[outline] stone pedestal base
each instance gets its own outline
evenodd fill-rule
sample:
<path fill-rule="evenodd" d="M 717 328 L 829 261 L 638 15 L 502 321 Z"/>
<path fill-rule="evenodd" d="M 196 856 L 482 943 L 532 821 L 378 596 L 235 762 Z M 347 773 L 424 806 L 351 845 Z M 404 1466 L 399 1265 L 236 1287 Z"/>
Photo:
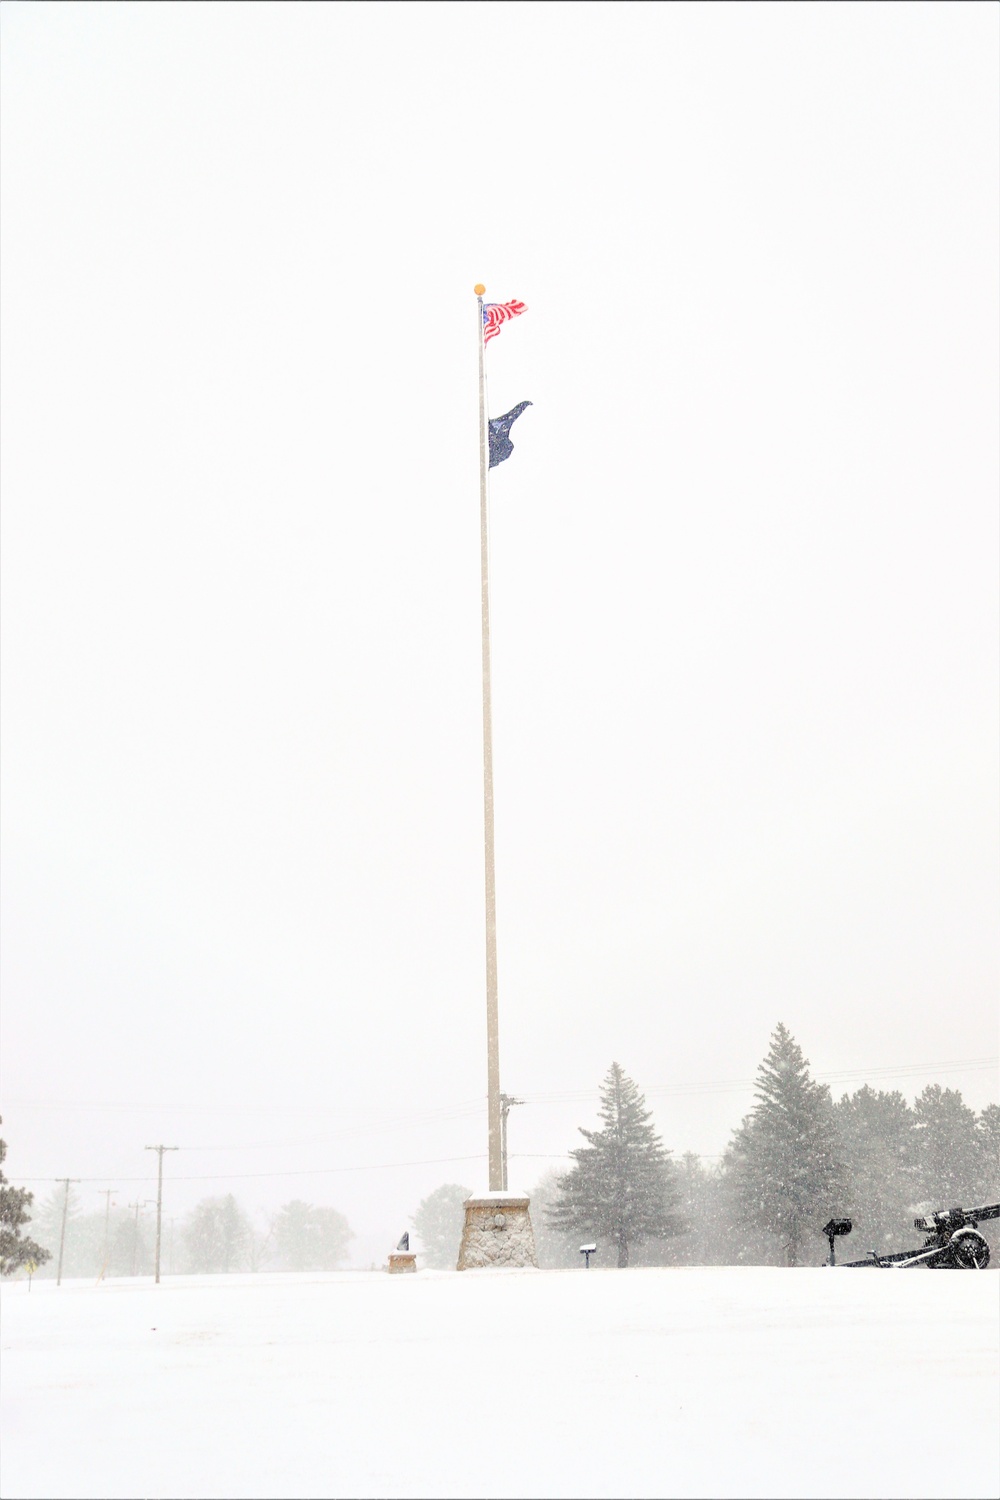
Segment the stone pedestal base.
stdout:
<path fill-rule="evenodd" d="M 528 1197 L 504 1191 L 480 1194 L 465 1201 L 465 1220 L 457 1266 L 458 1270 L 494 1267 L 504 1268 L 537 1267 L 534 1237 L 530 1218 Z"/>
<path fill-rule="evenodd" d="M 416 1271 L 416 1252 L 393 1251 L 389 1253 L 388 1269 L 389 1273 L 412 1273 Z"/>

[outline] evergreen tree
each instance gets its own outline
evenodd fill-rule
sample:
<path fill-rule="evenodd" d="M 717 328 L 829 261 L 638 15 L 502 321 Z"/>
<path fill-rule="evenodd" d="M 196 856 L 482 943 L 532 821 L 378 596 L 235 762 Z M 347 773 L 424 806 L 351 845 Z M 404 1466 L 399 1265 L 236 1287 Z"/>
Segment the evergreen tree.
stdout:
<path fill-rule="evenodd" d="M 845 1172 L 845 1194 L 842 1204 L 853 1222 L 858 1241 L 867 1249 L 888 1250 L 913 1228 L 912 1205 L 916 1196 L 916 1176 L 914 1114 L 900 1092 L 877 1092 L 867 1085 L 850 1095 L 844 1095 L 834 1109 Z"/>
<path fill-rule="evenodd" d="M 448 1184 L 440 1187 L 423 1200 L 411 1221 L 423 1247 L 423 1257 L 430 1268 L 454 1270 L 456 1266 L 465 1216 L 464 1203 L 472 1194 L 472 1190 L 455 1184 Z"/>
<path fill-rule="evenodd" d="M 2 1170 L 2 1165 L 6 1158 L 6 1143 L 0 1138 L 0 1274 L 8 1276 L 24 1265 L 39 1266 L 49 1259 L 49 1251 L 22 1233 L 23 1226 L 32 1220 L 28 1210 L 33 1201 L 33 1193 L 25 1189 L 12 1187 Z"/>
<path fill-rule="evenodd" d="M 916 1145 L 916 1195 L 924 1208 L 935 1210 L 955 1206 L 968 1207 L 976 1197 L 981 1183 L 981 1148 L 974 1111 L 965 1105 L 958 1090 L 943 1089 L 938 1085 L 928 1085 L 914 1103 L 914 1118 Z"/>
<path fill-rule="evenodd" d="M 614 1062 L 601 1088 L 601 1116 L 605 1128 L 595 1131 L 579 1130 L 589 1144 L 570 1153 L 577 1165 L 558 1179 L 559 1196 L 547 1217 L 551 1228 L 585 1237 L 609 1236 L 616 1250 L 620 1269 L 629 1264 L 629 1246 L 677 1234 L 682 1224 L 673 1210 L 679 1196 L 675 1180 L 675 1169 L 651 1122 L 651 1116 L 637 1087 Z"/>
<path fill-rule="evenodd" d="M 780 1022 L 772 1037 L 769 1052 L 759 1067 L 755 1095 L 759 1102 L 735 1134 L 725 1156 L 725 1170 L 732 1184 L 740 1220 L 749 1231 L 757 1230 L 778 1238 L 785 1265 L 798 1265 L 806 1242 L 832 1214 L 843 1211 L 843 1170 L 829 1089 L 810 1079 L 807 1060 L 787 1029 Z"/>
<path fill-rule="evenodd" d="M 342 1263 L 346 1256 L 348 1242 L 353 1236 L 345 1217 L 332 1207 L 318 1207 L 299 1201 L 292 1201 L 281 1209 L 274 1222 L 273 1244 L 275 1257 L 282 1268 L 294 1271 L 332 1270 Z"/>

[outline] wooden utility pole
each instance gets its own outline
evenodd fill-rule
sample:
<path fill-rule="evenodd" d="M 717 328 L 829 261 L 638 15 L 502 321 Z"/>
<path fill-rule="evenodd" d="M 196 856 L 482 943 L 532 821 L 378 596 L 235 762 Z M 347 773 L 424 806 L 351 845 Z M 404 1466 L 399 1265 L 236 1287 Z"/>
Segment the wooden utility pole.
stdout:
<path fill-rule="evenodd" d="M 65 1239 L 68 1215 L 69 1197 L 69 1188 L 71 1183 L 78 1183 L 80 1179 L 56 1179 L 64 1183 L 64 1200 L 61 1225 L 59 1252 L 57 1270 L 57 1286 L 61 1286 L 61 1280 L 63 1264 Z"/>
<path fill-rule="evenodd" d="M 508 1173 L 507 1126 L 509 1112 L 511 1107 L 525 1103 L 525 1101 L 501 1092 L 500 1097 L 502 1136 L 502 1181 L 501 1186 L 504 1191 L 509 1190 Z"/>
<path fill-rule="evenodd" d="M 162 1145 L 144 1147 L 148 1150 L 155 1150 L 158 1154 L 158 1176 L 156 1204 L 157 1208 L 155 1254 L 155 1283 L 159 1284 L 160 1278 L 161 1231 L 162 1213 L 163 1154 L 167 1151 L 177 1151 L 179 1147 Z"/>
<path fill-rule="evenodd" d="M 103 1277 L 108 1262 L 109 1252 L 109 1227 L 110 1205 L 111 1196 L 115 1189 L 108 1189 L 106 1190 L 101 1190 L 106 1198 L 106 1203 L 104 1233 L 104 1239 L 103 1243 L 101 1275 Z"/>
<path fill-rule="evenodd" d="M 141 1207 L 149 1205 L 153 1200 L 140 1200 L 133 1204 L 129 1203 L 128 1207 L 135 1210 L 133 1237 L 131 1269 L 131 1274 L 134 1278 L 137 1271 L 138 1225 L 139 1215 Z"/>

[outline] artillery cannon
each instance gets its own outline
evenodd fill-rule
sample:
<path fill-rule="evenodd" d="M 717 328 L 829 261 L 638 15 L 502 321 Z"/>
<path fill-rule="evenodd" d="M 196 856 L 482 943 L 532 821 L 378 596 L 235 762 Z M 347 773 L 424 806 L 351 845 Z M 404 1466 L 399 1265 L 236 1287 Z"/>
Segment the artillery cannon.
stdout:
<path fill-rule="evenodd" d="M 842 1263 L 844 1268 L 905 1268 L 919 1265 L 929 1268 L 986 1269 L 990 1259 L 990 1246 L 978 1229 L 979 1222 L 1000 1218 L 1000 1203 L 967 1210 L 957 1207 L 914 1218 L 914 1227 L 928 1235 L 924 1243 L 919 1249 L 883 1255 L 872 1249 L 865 1260 Z M 851 1232 L 852 1224 L 849 1219 L 831 1219 L 823 1230 L 830 1242 L 830 1266 L 835 1264 L 834 1242 L 836 1238 Z"/>

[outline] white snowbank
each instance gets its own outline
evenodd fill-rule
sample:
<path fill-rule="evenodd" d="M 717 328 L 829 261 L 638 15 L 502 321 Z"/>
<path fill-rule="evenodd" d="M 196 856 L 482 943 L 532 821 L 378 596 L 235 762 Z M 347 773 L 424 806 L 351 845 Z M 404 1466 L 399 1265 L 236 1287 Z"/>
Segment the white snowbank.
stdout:
<path fill-rule="evenodd" d="M 991 1273 L 733 1269 L 581 1269 L 560 1272 L 374 1273 L 168 1279 L 158 1289 L 149 1284 L 15 1283 L 3 1287 L 2 1494 L 13 1497 L 288 1497 L 382 1496 L 987 1497 L 1000 1490 L 995 1424 L 997 1383 L 997 1277 Z"/>

